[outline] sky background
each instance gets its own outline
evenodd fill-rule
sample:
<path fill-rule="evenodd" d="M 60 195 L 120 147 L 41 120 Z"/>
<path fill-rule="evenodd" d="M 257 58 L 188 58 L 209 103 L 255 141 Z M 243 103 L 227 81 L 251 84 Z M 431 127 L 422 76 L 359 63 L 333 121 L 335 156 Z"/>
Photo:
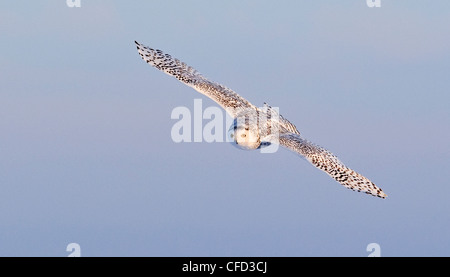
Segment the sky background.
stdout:
<path fill-rule="evenodd" d="M 450 82 L 450 1 L 381 0 L 381 8 L 369 8 L 364 0 L 340 1 L 132 1 L 81 1 L 81 8 L 69 8 L 64 0 L 43 1 L 0 1 L 0 256 L 67 256 L 66 246 L 72 242 L 80 244 L 82 256 L 367 256 L 368 243 L 379 243 L 382 256 L 450 256 Z M 385 200 L 348 190 L 298 156 L 284 149 L 272 154 L 239 150 L 228 143 L 173 143 L 170 134 L 176 120 L 171 119 L 171 110 L 182 105 L 193 111 L 194 99 L 202 99 L 204 108 L 217 105 L 190 88 L 144 63 L 137 53 L 134 40 L 169 53 L 196 68 L 210 79 L 230 87 L 257 106 L 266 101 L 297 126 L 304 137 L 332 151 L 349 167 L 368 177 L 389 195 Z"/>

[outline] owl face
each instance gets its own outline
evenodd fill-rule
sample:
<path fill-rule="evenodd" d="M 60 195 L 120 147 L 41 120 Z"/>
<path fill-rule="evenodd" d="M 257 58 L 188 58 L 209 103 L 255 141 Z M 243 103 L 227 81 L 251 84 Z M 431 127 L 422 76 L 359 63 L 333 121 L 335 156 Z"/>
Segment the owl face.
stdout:
<path fill-rule="evenodd" d="M 239 125 L 236 121 L 231 126 L 228 131 L 228 135 L 231 140 L 233 145 L 241 149 L 248 150 L 259 149 L 261 142 L 258 130 L 257 128 L 253 128 L 249 125 L 244 123 Z"/>

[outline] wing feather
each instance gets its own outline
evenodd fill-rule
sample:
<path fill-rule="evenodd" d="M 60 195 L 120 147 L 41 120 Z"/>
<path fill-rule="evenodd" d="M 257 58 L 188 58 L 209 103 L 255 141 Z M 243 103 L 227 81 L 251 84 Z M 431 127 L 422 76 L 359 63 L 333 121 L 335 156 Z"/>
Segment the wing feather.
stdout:
<path fill-rule="evenodd" d="M 143 60 L 154 67 L 174 77 L 185 84 L 191 87 L 210 98 L 217 103 L 229 113 L 233 117 L 235 117 L 237 113 L 244 109 L 256 109 L 253 105 L 245 99 L 232 90 L 220 84 L 210 81 L 192 67 L 169 55 L 160 50 L 151 48 L 143 45 L 135 41 L 139 53 Z"/>
<path fill-rule="evenodd" d="M 279 141 L 281 145 L 299 154 L 307 159 L 312 164 L 319 169 L 325 172 L 334 179 L 345 187 L 357 191 L 363 192 L 382 198 L 386 198 L 387 195 L 378 187 L 367 178 L 347 167 L 333 154 L 327 150 L 308 141 L 300 137 L 300 135 L 292 133 L 286 133 L 280 135 Z"/>

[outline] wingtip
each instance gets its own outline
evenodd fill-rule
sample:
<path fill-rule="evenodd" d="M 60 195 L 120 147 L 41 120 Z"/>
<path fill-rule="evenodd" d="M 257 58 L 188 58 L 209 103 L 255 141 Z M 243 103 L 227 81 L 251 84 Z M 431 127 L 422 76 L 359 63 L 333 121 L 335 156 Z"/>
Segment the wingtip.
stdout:
<path fill-rule="evenodd" d="M 389 196 L 382 191 L 379 192 L 375 193 L 369 193 L 372 194 L 374 196 L 384 199 L 386 199 L 387 196 Z"/>
<path fill-rule="evenodd" d="M 134 41 L 136 45 L 140 45 L 140 42 L 139 44 L 136 40 Z"/>

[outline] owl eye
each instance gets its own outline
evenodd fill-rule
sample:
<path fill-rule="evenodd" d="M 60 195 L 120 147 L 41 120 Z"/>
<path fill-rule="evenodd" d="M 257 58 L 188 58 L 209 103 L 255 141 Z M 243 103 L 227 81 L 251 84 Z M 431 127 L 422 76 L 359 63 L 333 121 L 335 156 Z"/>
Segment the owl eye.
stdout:
<path fill-rule="evenodd" d="M 244 138 L 246 137 L 246 134 L 242 134 L 241 137 Z"/>

